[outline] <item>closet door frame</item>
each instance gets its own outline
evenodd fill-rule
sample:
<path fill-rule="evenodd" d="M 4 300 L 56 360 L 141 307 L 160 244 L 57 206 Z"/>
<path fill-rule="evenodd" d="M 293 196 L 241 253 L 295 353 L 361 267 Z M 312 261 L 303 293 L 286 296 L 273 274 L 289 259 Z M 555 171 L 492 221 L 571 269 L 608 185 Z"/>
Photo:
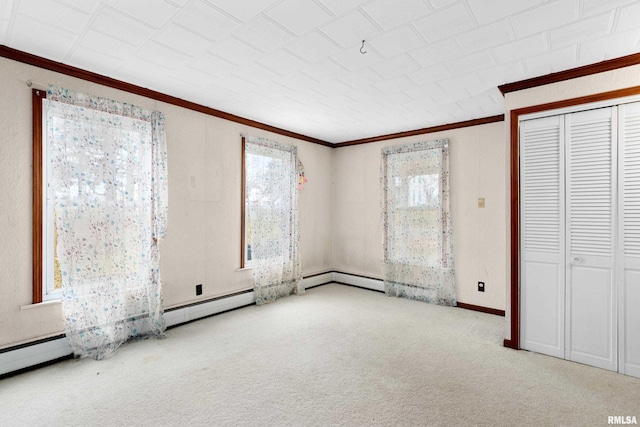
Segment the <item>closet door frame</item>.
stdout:
<path fill-rule="evenodd" d="M 510 297 L 508 303 L 510 309 L 508 322 L 509 338 L 504 339 L 504 346 L 509 348 L 520 349 L 520 301 L 521 263 L 520 251 L 521 245 L 520 226 L 521 222 L 520 211 L 520 160 L 519 125 L 522 120 L 559 114 L 563 114 L 601 107 L 608 107 L 620 104 L 640 101 L 640 86 L 629 88 L 537 105 L 511 110 L 510 115 L 510 235 L 510 264 L 511 270 Z"/>

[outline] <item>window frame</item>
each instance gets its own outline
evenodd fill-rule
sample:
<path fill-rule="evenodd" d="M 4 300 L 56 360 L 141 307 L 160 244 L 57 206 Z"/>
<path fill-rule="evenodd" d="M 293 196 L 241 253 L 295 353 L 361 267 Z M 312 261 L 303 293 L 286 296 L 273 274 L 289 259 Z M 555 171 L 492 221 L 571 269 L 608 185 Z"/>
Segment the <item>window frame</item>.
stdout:
<path fill-rule="evenodd" d="M 247 203 L 246 184 L 246 138 L 242 135 L 241 142 L 242 147 L 241 150 L 241 220 L 241 239 L 240 268 L 242 269 L 250 267 L 247 258 L 246 260 L 247 252 L 247 244 L 246 240 L 247 236 L 246 228 L 247 224 L 246 217 L 247 210 L 246 207 Z"/>
<path fill-rule="evenodd" d="M 248 253 L 248 247 L 247 240 L 249 236 L 248 228 L 249 228 L 248 214 L 249 202 L 249 193 L 247 187 L 248 166 L 246 161 L 248 153 L 247 148 L 247 138 L 242 134 L 241 141 L 242 148 L 241 151 L 241 206 L 241 216 L 240 265 L 240 269 L 248 269 L 253 268 L 252 260 L 247 259 Z M 293 259 L 292 249 L 290 247 L 289 259 Z M 297 166 L 294 166 L 294 170 L 297 174 L 298 172 Z M 288 151 L 281 148 L 278 148 L 284 152 Z M 267 158 L 271 156 L 263 156 Z M 297 153 L 295 157 L 297 160 Z"/>
<path fill-rule="evenodd" d="M 443 216 L 442 190 L 443 178 L 440 171 L 425 170 L 421 164 L 419 174 L 413 174 L 406 171 L 401 178 L 401 180 L 406 180 L 407 184 L 403 185 L 405 189 L 404 196 L 404 206 L 391 205 L 389 198 L 389 194 L 385 192 L 383 200 L 383 210 L 384 222 L 387 223 L 398 213 L 414 212 L 425 214 L 429 212 L 434 212 L 439 218 Z M 424 175 L 436 175 L 438 183 L 437 202 L 437 206 L 428 203 L 411 206 L 410 200 L 411 198 L 409 181 L 413 178 Z M 431 257 L 439 261 L 435 264 L 429 262 L 429 266 L 447 267 L 442 229 L 436 230 L 436 246 L 439 250 L 432 253 Z M 383 254 L 383 260 L 386 262 L 398 262 L 390 245 L 389 231 L 385 227 L 383 238 L 385 242 Z M 404 153 L 383 153 L 383 168 L 384 178 L 388 186 L 390 180 L 397 177 L 390 173 L 390 168 L 391 156 Z"/>
<path fill-rule="evenodd" d="M 43 302 L 44 292 L 45 287 L 44 280 L 44 267 L 45 253 L 46 249 L 44 245 L 44 175 L 43 152 L 44 148 L 43 139 L 43 100 L 47 98 L 46 90 L 33 88 L 32 91 L 32 293 L 32 303 L 37 304 Z"/>
<path fill-rule="evenodd" d="M 52 301 L 58 301 L 62 299 L 62 287 L 56 287 L 61 281 L 56 252 L 57 236 L 55 226 L 55 213 L 53 207 L 52 191 L 49 184 L 52 172 L 48 142 L 48 101 L 47 90 L 35 88 L 32 91 L 32 305 Z"/>

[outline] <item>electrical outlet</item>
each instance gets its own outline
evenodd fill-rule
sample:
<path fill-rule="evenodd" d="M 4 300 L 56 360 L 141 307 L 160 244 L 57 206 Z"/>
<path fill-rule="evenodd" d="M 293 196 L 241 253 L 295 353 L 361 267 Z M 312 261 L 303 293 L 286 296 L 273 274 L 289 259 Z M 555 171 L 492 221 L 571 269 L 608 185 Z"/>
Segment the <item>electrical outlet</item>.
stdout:
<path fill-rule="evenodd" d="M 197 286 L 196 284 L 196 295 L 201 295 L 203 291 L 202 290 L 202 284 L 198 284 Z"/>
<path fill-rule="evenodd" d="M 485 290 L 485 283 L 483 282 L 478 282 L 478 291 L 480 292 L 484 292 Z"/>

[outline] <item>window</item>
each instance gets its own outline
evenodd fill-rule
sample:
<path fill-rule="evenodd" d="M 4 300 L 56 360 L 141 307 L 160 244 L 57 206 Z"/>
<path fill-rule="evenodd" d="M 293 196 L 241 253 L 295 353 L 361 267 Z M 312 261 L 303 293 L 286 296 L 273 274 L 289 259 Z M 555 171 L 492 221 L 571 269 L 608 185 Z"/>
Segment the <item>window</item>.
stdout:
<path fill-rule="evenodd" d="M 452 233 L 449 210 L 448 144 L 446 140 L 427 142 L 382 148 L 382 168 L 384 255 L 384 272 L 385 290 L 388 295 L 400 296 L 445 305 L 455 305 L 455 291 L 453 261 Z"/>
<path fill-rule="evenodd" d="M 153 186 L 148 180 L 154 174 L 152 150 L 143 147 L 151 145 L 152 123 L 147 117 L 141 118 L 137 107 L 112 102 L 107 105 L 89 105 L 90 102 L 109 102 L 79 94 L 75 104 L 48 99 L 45 90 L 33 89 L 33 303 L 61 298 L 63 271 L 58 258 L 59 225 L 66 231 L 66 250 L 74 253 L 71 260 L 74 271 L 82 271 L 82 280 L 87 283 L 116 278 L 148 277 L 147 264 L 137 253 L 149 253 L 147 231 L 152 229 L 150 194 Z M 57 224 L 60 218 L 70 218 L 73 224 Z M 54 174 L 54 161 L 58 171 Z M 56 212 L 56 207 L 66 212 Z"/>
<path fill-rule="evenodd" d="M 165 328 L 163 316 L 158 241 L 165 235 L 167 214 L 167 191 L 164 117 L 161 112 L 146 110 L 132 105 L 49 86 L 48 91 L 33 90 L 33 169 L 34 303 L 58 297 L 63 300 L 62 309 L 67 339 L 76 356 L 103 358 L 132 336 L 162 335 Z"/>
<path fill-rule="evenodd" d="M 261 305 L 291 294 L 304 294 L 300 265 L 298 213 L 297 203 L 301 169 L 296 147 L 260 138 L 242 138 L 242 174 L 242 248 L 241 267 L 252 266 L 256 304 Z"/>
<path fill-rule="evenodd" d="M 398 153 L 389 158 L 387 165 L 388 178 L 393 181 L 393 189 L 387 193 L 389 208 L 386 213 L 390 229 L 397 232 L 388 234 L 387 259 L 391 261 L 416 264 L 439 265 L 442 261 L 442 232 L 440 187 L 441 183 L 439 167 L 430 162 L 416 165 L 415 153 Z"/>
<path fill-rule="evenodd" d="M 252 230 L 268 230 L 270 241 L 284 241 L 290 233 L 290 213 L 293 201 L 290 192 L 291 185 L 289 181 L 294 178 L 290 163 L 291 155 L 290 151 L 269 148 L 248 142 L 243 136 L 242 140 L 243 174 L 242 198 L 243 202 L 242 211 L 242 247 L 241 268 L 251 267 L 254 259 L 254 249 L 257 242 L 252 241 Z M 286 254 L 286 258 L 291 259 L 292 255 L 290 247 Z"/>

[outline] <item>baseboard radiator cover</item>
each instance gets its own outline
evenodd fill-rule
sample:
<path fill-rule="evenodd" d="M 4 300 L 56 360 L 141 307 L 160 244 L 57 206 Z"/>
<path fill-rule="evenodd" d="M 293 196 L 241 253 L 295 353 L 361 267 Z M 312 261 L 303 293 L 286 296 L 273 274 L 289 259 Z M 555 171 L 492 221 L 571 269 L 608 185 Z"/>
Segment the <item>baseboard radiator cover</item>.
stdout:
<path fill-rule="evenodd" d="M 65 336 L 63 334 L 56 337 L 38 340 L 33 342 L 0 350 L 0 379 L 23 371 L 59 360 L 72 357 L 72 352 Z M 199 319 L 246 306 L 255 304 L 255 296 L 253 290 L 241 293 L 187 305 L 165 311 L 164 316 L 167 327 L 173 327 Z M 334 272 L 326 272 L 303 278 L 305 289 L 333 282 Z"/>
<path fill-rule="evenodd" d="M 31 368 L 50 363 L 54 361 L 72 357 L 72 352 L 64 334 L 55 337 L 44 339 L 5 349 L 0 350 L 0 379 Z M 240 293 L 166 310 L 164 316 L 167 327 L 175 327 L 196 320 L 239 308 L 255 304 L 255 296 L 253 290 Z M 384 292 L 384 280 L 353 274 L 335 271 L 330 271 L 305 277 L 303 282 L 306 289 L 331 283 L 342 284 L 380 292 Z M 490 308 L 482 311 L 483 307 L 461 304 L 462 308 L 488 312 L 494 314 L 505 314 L 492 312 Z"/>

